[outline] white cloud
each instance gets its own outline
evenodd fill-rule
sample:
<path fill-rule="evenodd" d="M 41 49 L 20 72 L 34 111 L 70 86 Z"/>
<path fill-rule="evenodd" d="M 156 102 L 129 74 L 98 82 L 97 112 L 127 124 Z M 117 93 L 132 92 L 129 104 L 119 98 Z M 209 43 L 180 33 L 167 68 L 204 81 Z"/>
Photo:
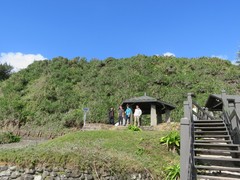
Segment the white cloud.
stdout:
<path fill-rule="evenodd" d="M 225 55 L 213 55 L 210 57 L 214 57 L 225 60 L 228 60 L 228 57 Z"/>
<path fill-rule="evenodd" d="M 176 57 L 175 54 L 174 54 L 170 52 L 167 52 L 162 55 L 164 56 L 171 56 Z"/>
<path fill-rule="evenodd" d="M 37 61 L 47 59 L 40 54 L 25 54 L 18 52 L 16 53 L 10 52 L 8 53 L 1 53 L 0 56 L 0 63 L 5 63 L 9 64 L 14 67 L 13 71 L 18 71 L 27 67 L 27 66 L 35 61 Z"/>

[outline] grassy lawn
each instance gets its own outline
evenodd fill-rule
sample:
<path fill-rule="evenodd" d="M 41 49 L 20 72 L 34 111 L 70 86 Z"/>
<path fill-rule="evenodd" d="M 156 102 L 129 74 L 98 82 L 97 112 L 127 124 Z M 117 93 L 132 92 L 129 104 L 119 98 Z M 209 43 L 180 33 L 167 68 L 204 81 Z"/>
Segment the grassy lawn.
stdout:
<path fill-rule="evenodd" d="M 90 171 L 94 169 L 101 170 L 106 170 L 109 172 L 116 172 L 125 174 L 133 172 L 141 172 L 146 171 L 152 174 L 152 176 L 160 178 L 164 177 L 163 169 L 167 166 L 179 162 L 179 157 L 176 153 L 168 152 L 166 146 L 159 144 L 159 138 L 169 133 L 165 131 L 147 131 L 135 132 L 127 130 L 118 131 L 82 131 L 71 133 L 35 146 L 31 146 L 23 149 L 7 150 L 0 150 L 0 162 L 14 163 L 24 167 L 24 166 L 61 167 L 65 167 L 70 169 L 79 168 Z"/>

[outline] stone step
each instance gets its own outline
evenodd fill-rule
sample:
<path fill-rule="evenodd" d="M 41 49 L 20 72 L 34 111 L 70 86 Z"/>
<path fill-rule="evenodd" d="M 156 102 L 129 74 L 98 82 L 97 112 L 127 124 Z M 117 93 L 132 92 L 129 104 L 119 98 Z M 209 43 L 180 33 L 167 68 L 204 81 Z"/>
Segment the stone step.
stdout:
<path fill-rule="evenodd" d="M 208 135 L 206 134 L 217 135 L 228 135 L 228 131 L 194 131 L 195 135 L 203 134 Z"/>
<path fill-rule="evenodd" d="M 201 134 L 200 135 L 196 135 L 193 137 L 198 138 L 220 138 L 231 139 L 229 134 L 222 135 L 220 134 L 221 135 L 209 134 L 203 134 L 205 135 Z"/>
<path fill-rule="evenodd" d="M 211 171 L 209 170 L 216 171 L 214 170 L 219 171 L 225 171 L 236 172 L 240 172 L 240 168 L 238 167 L 229 167 L 215 166 L 209 166 L 195 165 L 195 168 L 201 170 L 207 170 Z"/>
<path fill-rule="evenodd" d="M 214 166 L 231 167 L 236 168 L 236 167 L 240 168 L 240 158 L 231 158 L 215 157 L 208 157 L 198 156 L 194 156 L 195 164 L 196 165 L 203 165 Z"/>
<path fill-rule="evenodd" d="M 223 123 L 223 120 L 194 120 L 194 123 Z"/>
<path fill-rule="evenodd" d="M 200 130 L 207 130 L 210 131 L 208 130 L 215 131 L 220 130 L 224 130 L 228 129 L 224 126 L 219 126 L 215 127 L 194 127 L 195 131 Z"/>
<path fill-rule="evenodd" d="M 240 151 L 238 150 L 231 150 L 227 149 L 229 150 L 212 149 L 194 149 L 195 155 L 211 155 L 226 156 L 239 156 L 240 158 Z"/>
<path fill-rule="evenodd" d="M 239 145 L 233 144 L 224 144 L 210 143 L 212 144 L 208 143 L 194 143 L 195 150 L 196 149 L 212 149 L 227 150 L 239 150 Z"/>
<path fill-rule="evenodd" d="M 228 144 L 232 143 L 232 140 L 228 140 L 216 139 L 198 139 L 200 140 L 195 140 L 195 143 L 224 143 Z"/>
<path fill-rule="evenodd" d="M 221 176 L 223 177 L 219 176 L 207 175 L 197 175 L 197 180 L 239 180 L 239 177 L 235 176 L 237 177 L 231 177 Z"/>
<path fill-rule="evenodd" d="M 195 124 L 194 122 L 194 127 L 202 126 L 200 127 L 205 126 L 209 126 L 207 127 L 212 126 L 224 126 L 226 125 L 222 122 L 216 123 L 200 123 L 196 122 Z"/>

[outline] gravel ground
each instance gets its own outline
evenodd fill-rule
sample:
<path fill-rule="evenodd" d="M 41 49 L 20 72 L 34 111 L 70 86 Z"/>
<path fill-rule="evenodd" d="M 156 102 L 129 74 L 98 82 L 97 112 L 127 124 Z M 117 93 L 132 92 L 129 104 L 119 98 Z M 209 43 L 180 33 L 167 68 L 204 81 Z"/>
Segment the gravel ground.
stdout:
<path fill-rule="evenodd" d="M 7 144 L 0 144 L 0 150 L 3 149 L 16 149 L 23 148 L 29 146 L 33 146 L 45 141 L 47 140 L 38 139 L 32 140 L 22 139 L 20 142 Z"/>

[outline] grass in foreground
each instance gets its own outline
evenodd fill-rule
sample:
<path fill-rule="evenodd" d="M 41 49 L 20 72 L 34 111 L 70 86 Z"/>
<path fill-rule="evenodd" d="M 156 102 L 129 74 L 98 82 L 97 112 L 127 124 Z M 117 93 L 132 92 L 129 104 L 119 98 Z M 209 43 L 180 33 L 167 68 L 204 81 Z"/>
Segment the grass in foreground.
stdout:
<path fill-rule="evenodd" d="M 0 161 L 17 164 L 21 166 L 36 166 L 65 167 L 70 169 L 79 168 L 86 170 L 106 170 L 109 172 L 116 172 L 125 174 L 133 172 L 140 172 L 147 171 L 157 178 L 164 178 L 164 167 L 179 162 L 179 156 L 175 153 L 169 152 L 166 146 L 161 145 L 159 139 L 166 134 L 166 132 L 154 131 L 146 131 L 136 132 L 125 130 L 121 131 L 102 131 L 80 132 L 72 133 L 38 145 L 19 150 L 0 150 Z"/>

